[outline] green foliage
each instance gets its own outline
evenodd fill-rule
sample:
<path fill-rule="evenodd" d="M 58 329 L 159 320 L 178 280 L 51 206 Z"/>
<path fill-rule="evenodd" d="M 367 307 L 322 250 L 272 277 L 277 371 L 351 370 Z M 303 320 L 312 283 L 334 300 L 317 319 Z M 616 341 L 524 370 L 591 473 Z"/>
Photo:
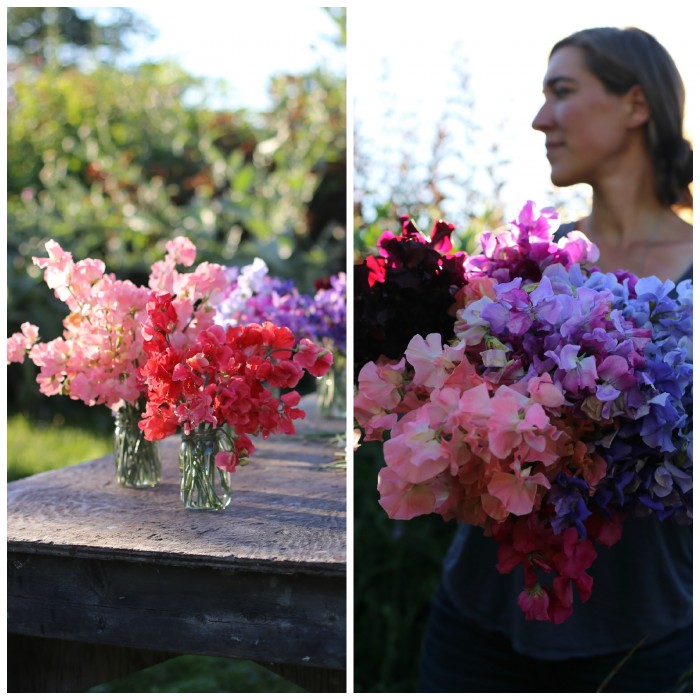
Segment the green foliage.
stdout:
<path fill-rule="evenodd" d="M 378 504 L 377 475 L 382 465 L 381 445 L 375 441 L 361 446 L 354 456 L 354 586 L 355 692 L 415 692 L 423 633 L 432 601 L 440 579 L 441 563 L 454 531 L 454 524 L 442 522 L 439 517 L 423 517 L 408 521 L 391 521 Z"/>
<path fill-rule="evenodd" d="M 323 7 L 322 9 L 334 23 L 338 32 L 335 38 L 331 38 L 335 45 L 341 47 L 345 47 L 347 44 L 347 7 Z"/>
<path fill-rule="evenodd" d="M 67 310 L 47 289 L 31 257 L 45 257 L 44 243 L 53 237 L 77 259 L 99 257 L 116 276 L 145 284 L 152 261 L 162 258 L 166 240 L 185 234 L 197 245 L 200 260 L 240 266 L 258 256 L 264 258 L 273 274 L 293 279 L 302 291 L 311 292 L 314 279 L 345 269 L 345 79 L 318 67 L 303 75 L 278 74 L 269 86 L 273 104 L 269 112 L 215 111 L 193 101 L 194 90 L 206 101 L 206 87 L 174 64 L 146 64 L 125 70 L 102 64 L 91 70 L 22 64 L 11 73 L 8 94 L 8 332 L 16 332 L 24 320 L 37 324 L 45 341 L 62 333 L 61 319 Z M 37 411 L 32 369 L 9 368 L 10 408 Z"/>
<path fill-rule="evenodd" d="M 119 53 L 125 49 L 125 38 L 132 34 L 152 36 L 153 30 L 129 8 L 110 8 L 110 19 L 101 22 L 80 12 L 79 8 L 65 7 L 7 7 L 7 46 L 22 57 L 41 63 L 51 60 L 71 63 L 79 56 L 81 51 L 103 48 L 112 53 Z"/>
<path fill-rule="evenodd" d="M 125 678 L 115 680 L 93 687 L 89 692 L 117 693 L 122 692 L 180 692 L 201 693 L 224 692 L 302 692 L 300 688 L 253 662 L 229 659 L 186 655 L 181 656 L 141 671 Z"/>

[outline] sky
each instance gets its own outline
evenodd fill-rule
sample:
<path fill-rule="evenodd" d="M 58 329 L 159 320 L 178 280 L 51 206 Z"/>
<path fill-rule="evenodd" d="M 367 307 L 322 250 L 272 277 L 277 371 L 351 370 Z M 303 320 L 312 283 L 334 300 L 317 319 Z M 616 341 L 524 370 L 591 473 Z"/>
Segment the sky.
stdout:
<path fill-rule="evenodd" d="M 130 8 L 151 24 L 158 34 L 155 39 L 134 41 L 130 58 L 135 61 L 173 59 L 194 76 L 224 80 L 230 87 L 230 92 L 223 104 L 232 108 L 245 107 L 257 110 L 265 109 L 269 104 L 267 89 L 271 75 L 281 72 L 301 72 L 309 70 L 325 60 L 332 70 L 344 70 L 344 56 L 326 39 L 336 35 L 334 23 L 320 7 L 288 4 L 272 6 L 268 3 L 237 5 L 227 5 L 204 2 L 186 5 L 146 2 Z"/>
<path fill-rule="evenodd" d="M 385 146 L 388 137 L 399 138 L 397 126 L 409 119 L 422 126 L 421 146 L 427 148 L 448 94 L 453 91 L 454 73 L 450 68 L 456 59 L 469 72 L 474 101 L 474 118 L 481 129 L 476 135 L 476 142 L 468 152 L 478 170 L 488 162 L 490 144 L 497 142 L 501 156 L 511 163 L 502 171 L 508 183 L 503 193 L 507 217 L 513 216 L 529 198 L 541 206 L 550 204 L 549 167 L 545 157 L 544 135 L 531 129 L 531 123 L 542 102 L 542 79 L 546 70 L 548 52 L 556 41 L 577 30 L 597 26 L 637 26 L 653 34 L 670 51 L 687 85 L 687 125 L 692 127 L 698 114 L 696 83 L 690 81 L 697 72 L 697 26 L 686 19 L 687 5 L 676 0 L 659 3 L 590 0 L 573 5 L 564 1 L 531 0 L 521 3 L 479 3 L 477 11 L 464 10 L 464 5 L 415 4 L 413 9 L 398 12 L 386 5 L 354 6 L 348 12 L 350 84 L 358 130 L 366 140 Z M 389 105 L 404 118 L 387 125 L 383 115 Z M 585 193 L 585 185 L 576 190 Z"/>

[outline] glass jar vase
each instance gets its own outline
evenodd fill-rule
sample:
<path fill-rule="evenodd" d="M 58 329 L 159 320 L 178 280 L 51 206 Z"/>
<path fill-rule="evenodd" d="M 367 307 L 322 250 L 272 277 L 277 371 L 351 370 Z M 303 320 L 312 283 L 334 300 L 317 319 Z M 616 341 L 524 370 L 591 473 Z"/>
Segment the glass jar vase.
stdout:
<path fill-rule="evenodd" d="M 217 467 L 215 460 L 219 449 L 219 432 L 206 423 L 192 430 L 189 434 L 183 434 L 179 455 L 181 485 L 180 492 L 182 502 L 187 510 L 216 511 L 225 509 L 231 501 L 230 473 Z"/>
<path fill-rule="evenodd" d="M 138 425 L 143 410 L 142 406 L 131 404 L 125 404 L 115 412 L 114 453 L 117 481 L 122 486 L 133 488 L 147 488 L 154 487 L 160 481 L 161 466 L 158 443 L 147 440 Z"/>
<path fill-rule="evenodd" d="M 316 379 L 316 387 L 317 403 L 319 414 L 322 418 L 342 419 L 346 418 L 346 357 L 342 354 L 335 351 L 333 365 L 326 375 Z"/>

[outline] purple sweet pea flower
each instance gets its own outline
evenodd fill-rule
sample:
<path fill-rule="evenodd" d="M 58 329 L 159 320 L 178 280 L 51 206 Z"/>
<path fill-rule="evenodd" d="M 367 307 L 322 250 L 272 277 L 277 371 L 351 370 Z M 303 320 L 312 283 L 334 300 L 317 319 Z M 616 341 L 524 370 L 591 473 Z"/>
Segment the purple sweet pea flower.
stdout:
<path fill-rule="evenodd" d="M 561 380 L 562 387 L 573 394 L 578 394 L 580 389 L 587 389 L 592 392 L 596 390 L 597 371 L 595 357 L 585 357 L 579 358 L 578 353 L 581 348 L 577 345 L 567 344 L 562 347 L 559 353 L 548 351 L 545 354 L 555 360 L 559 368 L 563 373 Z"/>
<path fill-rule="evenodd" d="M 481 318 L 488 324 L 491 333 L 497 335 L 504 332 L 510 319 L 510 313 L 508 309 L 498 302 L 491 302 L 484 305 L 481 314 Z"/>
<path fill-rule="evenodd" d="M 557 476 L 547 497 L 547 501 L 554 506 L 555 515 L 551 520 L 552 528 L 555 534 L 559 534 L 569 527 L 575 526 L 582 540 L 586 538 L 587 534 L 584 522 L 591 512 L 587 505 L 585 495 L 589 489 L 588 483 L 583 479 L 567 475 L 561 471 Z"/>
<path fill-rule="evenodd" d="M 597 386 L 596 395 L 601 401 L 612 401 L 618 397 L 622 392 L 626 391 L 635 386 L 637 381 L 627 362 L 623 357 L 616 355 L 609 355 L 598 365 L 597 370 L 598 376 L 604 383 Z"/>

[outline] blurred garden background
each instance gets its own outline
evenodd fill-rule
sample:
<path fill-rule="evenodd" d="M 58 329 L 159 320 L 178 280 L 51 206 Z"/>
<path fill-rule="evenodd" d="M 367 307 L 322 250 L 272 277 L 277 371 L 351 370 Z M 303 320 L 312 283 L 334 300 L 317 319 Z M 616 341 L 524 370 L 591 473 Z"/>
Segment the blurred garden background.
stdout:
<path fill-rule="evenodd" d="M 551 185 L 543 135 L 530 127 L 542 100 L 542 81 L 552 45 L 577 29 L 598 26 L 638 26 L 653 33 L 668 48 L 686 82 L 686 127 L 692 137 L 697 97 L 693 31 L 680 26 L 673 11 L 662 14 L 632 2 L 610 3 L 593 0 L 575 13 L 561 13 L 561 2 L 535 0 L 522 6 L 510 5 L 505 16 L 501 6 L 483 7 L 477 12 L 416 6 L 397 12 L 383 7 L 350 8 L 349 25 L 354 145 L 354 234 L 355 262 L 376 251 L 376 241 L 384 230 L 400 233 L 399 216 L 408 214 L 428 236 L 436 219 L 444 219 L 456 226 L 452 239 L 458 249 L 474 252 L 480 233 L 504 227 L 530 198 L 540 207 L 555 206 L 563 220 L 573 221 L 587 211 L 591 189 L 584 185 L 559 190 Z M 355 692 L 416 692 L 423 632 L 441 574 L 442 562 L 457 526 L 428 515 L 406 521 L 391 521 L 378 504 L 377 473 L 383 465 L 381 445 L 371 441 L 354 452 L 354 586 Z M 670 3 L 682 12 L 679 2 Z"/>
<path fill-rule="evenodd" d="M 67 307 L 52 295 L 31 257 L 45 257 L 44 243 L 53 238 L 76 259 L 99 257 L 118 278 L 146 284 L 151 263 L 163 257 L 165 242 L 181 234 L 190 238 L 198 249 L 197 259 L 242 267 L 257 257 L 264 259 L 272 275 L 293 281 L 301 293 L 313 294 L 315 280 L 346 270 L 346 153 L 345 8 L 308 8 L 315 21 L 296 24 L 281 45 L 271 47 L 266 40 L 267 21 L 288 29 L 293 9 L 275 11 L 275 16 L 204 4 L 194 17 L 189 12 L 181 19 L 190 25 L 216 22 L 237 30 L 228 36 L 244 33 L 253 48 L 246 59 L 227 62 L 226 45 L 209 45 L 219 64 L 215 76 L 193 74 L 173 56 L 155 57 L 146 50 L 162 29 L 132 8 L 7 8 L 7 336 L 27 320 L 39 326 L 42 341 L 60 336 Z M 110 453 L 114 421 L 106 407 L 88 407 L 64 397 L 43 397 L 35 381 L 37 369 L 29 361 L 8 367 L 7 446 L 9 481 Z M 293 691 L 298 689 L 253 664 L 217 659 L 184 657 L 95 691 L 196 692 Z M 256 90 L 266 96 L 265 105 L 238 103 L 236 79 L 244 83 L 259 72 L 255 55 L 276 53 L 277 63 Z M 314 64 L 290 71 L 296 49 L 316 56 Z M 207 52 L 206 40 L 195 47 L 198 53 Z"/>

